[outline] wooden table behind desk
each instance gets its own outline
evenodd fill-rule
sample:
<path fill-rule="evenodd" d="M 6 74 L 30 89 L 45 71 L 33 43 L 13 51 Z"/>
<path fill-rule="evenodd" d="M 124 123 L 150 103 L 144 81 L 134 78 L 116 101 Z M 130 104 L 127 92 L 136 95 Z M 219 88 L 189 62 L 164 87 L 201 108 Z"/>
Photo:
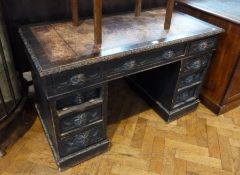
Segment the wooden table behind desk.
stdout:
<path fill-rule="evenodd" d="M 229 3 L 224 4 L 217 0 L 216 1 L 215 7 L 212 6 L 206 1 L 197 2 L 193 0 L 188 1 L 184 0 L 179 2 L 178 9 L 193 16 L 194 16 L 218 26 L 225 29 L 225 33 L 221 36 L 215 56 L 213 59 L 209 69 L 205 83 L 203 87 L 202 96 L 201 94 L 203 103 L 216 113 L 221 114 L 234 108 L 235 107 L 240 105 L 240 40 L 240 15 L 236 13 L 238 11 L 234 8 L 239 8 L 239 6 L 231 7 L 231 4 L 235 4 L 240 2 L 236 1 L 232 1 Z M 220 10 L 220 6 L 225 9 Z"/>

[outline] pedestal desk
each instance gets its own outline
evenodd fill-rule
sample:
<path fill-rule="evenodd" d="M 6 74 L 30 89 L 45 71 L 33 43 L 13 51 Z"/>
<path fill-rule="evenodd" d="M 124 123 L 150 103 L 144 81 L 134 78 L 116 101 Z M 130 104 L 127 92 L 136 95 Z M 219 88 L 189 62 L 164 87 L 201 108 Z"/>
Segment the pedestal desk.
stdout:
<path fill-rule="evenodd" d="M 142 12 L 142 16 L 136 17 L 131 13 L 103 18 L 103 38 L 101 48 L 94 47 L 93 37 L 93 23 L 91 19 L 83 20 L 78 27 L 72 26 L 71 22 L 59 22 L 48 24 L 41 24 L 24 26 L 20 28 L 20 34 L 26 47 L 32 67 L 33 80 L 38 98 L 37 107 L 41 121 L 58 166 L 62 169 L 69 167 L 100 153 L 107 150 L 109 143 L 106 133 L 108 82 L 112 80 L 124 77 L 128 77 L 135 88 L 166 121 L 171 121 L 196 108 L 199 102 L 198 98 L 204 76 L 217 42 L 217 35 L 221 33 L 222 29 L 179 12 L 174 12 L 170 31 L 163 29 L 165 10 L 161 9 Z"/>

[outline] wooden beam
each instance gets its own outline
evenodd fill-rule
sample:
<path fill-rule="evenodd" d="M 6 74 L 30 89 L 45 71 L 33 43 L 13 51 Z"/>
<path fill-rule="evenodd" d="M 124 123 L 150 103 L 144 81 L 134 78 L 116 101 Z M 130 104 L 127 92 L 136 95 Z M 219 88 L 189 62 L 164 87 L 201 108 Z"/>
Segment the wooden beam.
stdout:
<path fill-rule="evenodd" d="M 140 16 L 142 7 L 142 0 L 135 0 L 135 14 L 136 18 L 138 16 Z"/>
<path fill-rule="evenodd" d="M 174 7 L 174 2 L 176 1 L 172 0 L 168 0 L 167 2 L 166 13 L 164 25 L 164 28 L 165 30 L 170 29 L 171 22 L 172 18 L 172 15 Z"/>
<path fill-rule="evenodd" d="M 96 45 L 101 45 L 102 43 L 102 0 L 94 0 L 94 41 Z"/>
<path fill-rule="evenodd" d="M 71 4 L 72 18 L 72 22 L 74 26 L 78 26 L 79 22 L 79 18 L 78 14 L 79 16 L 78 11 L 78 0 L 71 0 Z"/>

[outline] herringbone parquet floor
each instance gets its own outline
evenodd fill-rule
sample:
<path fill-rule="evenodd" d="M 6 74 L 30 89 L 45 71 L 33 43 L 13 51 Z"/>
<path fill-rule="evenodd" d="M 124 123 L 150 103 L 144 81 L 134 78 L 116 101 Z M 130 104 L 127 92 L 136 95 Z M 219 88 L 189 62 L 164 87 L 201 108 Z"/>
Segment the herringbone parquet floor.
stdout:
<path fill-rule="evenodd" d="M 64 172 L 59 173 L 56 166 L 51 152 L 41 126 L 39 120 L 37 119 L 31 129 L 13 146 L 7 150 L 7 155 L 2 159 L 0 159 L 0 172 L 5 175 L 14 174 L 57 174 L 110 175 L 209 175 L 229 175 L 233 174 L 240 175 L 240 107 L 221 116 L 217 117 L 201 104 L 196 111 L 174 122 L 167 124 L 140 98 L 122 81 L 113 82 L 110 86 L 109 104 L 110 112 L 109 117 L 108 134 L 112 144 L 109 151 L 101 155 Z"/>

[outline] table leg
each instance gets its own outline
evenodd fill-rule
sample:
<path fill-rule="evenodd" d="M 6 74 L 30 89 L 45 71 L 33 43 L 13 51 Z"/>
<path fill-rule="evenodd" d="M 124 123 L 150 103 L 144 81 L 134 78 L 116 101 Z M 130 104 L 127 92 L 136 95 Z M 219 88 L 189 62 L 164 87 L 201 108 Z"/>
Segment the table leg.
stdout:
<path fill-rule="evenodd" d="M 140 16 L 142 7 L 142 0 L 135 0 L 135 14 L 136 18 L 138 16 Z"/>
<path fill-rule="evenodd" d="M 164 27 L 165 30 L 170 29 L 171 22 L 173 10 L 174 8 L 174 2 L 176 1 L 172 0 L 168 0 L 167 3 L 166 14 L 165 18 Z"/>
<path fill-rule="evenodd" d="M 94 41 L 96 45 L 101 45 L 102 43 L 102 0 L 94 0 Z"/>
<path fill-rule="evenodd" d="M 79 18 L 78 14 L 79 16 L 78 11 L 78 0 L 71 0 L 71 4 L 72 16 L 72 21 L 74 26 L 78 26 Z"/>

